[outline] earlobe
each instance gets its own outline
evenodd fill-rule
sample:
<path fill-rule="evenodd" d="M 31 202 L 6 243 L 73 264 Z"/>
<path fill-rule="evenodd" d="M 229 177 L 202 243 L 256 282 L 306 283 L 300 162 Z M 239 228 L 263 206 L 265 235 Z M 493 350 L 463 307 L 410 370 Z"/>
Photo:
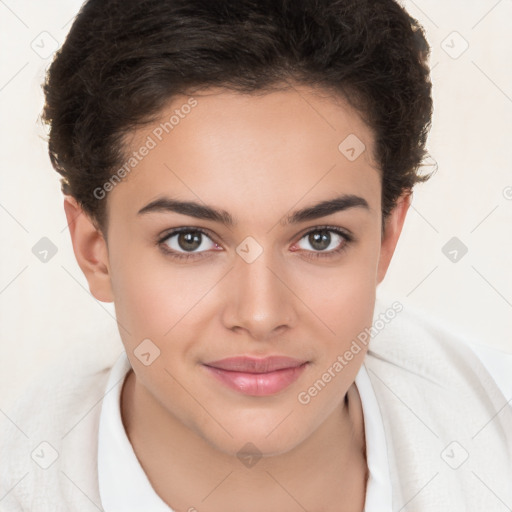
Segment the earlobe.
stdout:
<path fill-rule="evenodd" d="M 377 284 L 381 283 L 385 276 L 395 250 L 412 198 L 412 191 L 405 191 L 397 201 L 386 222 L 384 232 L 381 243 L 380 255 L 377 272 Z"/>
<path fill-rule="evenodd" d="M 65 196 L 64 203 L 64 208 L 72 241 L 73 249 L 77 262 L 85 276 L 88 282 L 90 291 L 95 298 L 102 302 L 113 302 L 113 297 L 107 245 L 102 233 L 94 224 L 89 217 L 82 209 L 74 197 L 70 196 Z"/>

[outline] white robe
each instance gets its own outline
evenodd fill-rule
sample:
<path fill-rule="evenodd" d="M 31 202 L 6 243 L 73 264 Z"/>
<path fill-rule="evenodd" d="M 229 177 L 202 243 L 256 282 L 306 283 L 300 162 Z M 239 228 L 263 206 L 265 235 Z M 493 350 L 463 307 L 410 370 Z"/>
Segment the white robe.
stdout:
<path fill-rule="evenodd" d="M 512 508 L 512 407 L 487 370 L 460 336 L 406 307 L 371 340 L 365 363 L 383 418 L 392 488 L 394 512 L 477 512 L 504 511 Z M 99 417 L 108 376 L 116 357 L 103 360 L 92 352 L 70 351 L 66 355 L 65 364 L 55 364 L 44 377 L 33 384 L 14 407 L 0 415 L 0 512 L 95 512 L 102 510 L 98 484 L 97 459 Z M 376 301 L 376 315 L 390 306 Z"/>

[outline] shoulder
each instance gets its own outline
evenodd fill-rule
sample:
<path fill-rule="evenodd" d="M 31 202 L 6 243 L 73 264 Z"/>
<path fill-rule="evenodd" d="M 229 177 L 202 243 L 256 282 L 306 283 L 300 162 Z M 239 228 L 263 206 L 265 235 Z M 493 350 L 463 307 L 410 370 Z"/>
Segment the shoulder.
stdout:
<path fill-rule="evenodd" d="M 28 385 L 13 406 L 5 412 L 0 422 L 0 498 L 0 510 L 36 510 L 51 505 L 55 511 L 60 498 L 57 488 L 64 494 L 71 492 L 71 488 L 90 489 L 90 494 L 95 497 L 97 435 L 102 402 L 110 370 L 116 359 L 110 354 L 94 355 L 91 351 L 71 349 L 64 353 L 33 382 Z M 68 490 L 63 489 L 63 478 L 67 483 Z M 66 503 L 61 510 L 70 510 Z"/>
<path fill-rule="evenodd" d="M 492 376 L 473 349 L 474 345 L 452 326 L 438 318 L 433 317 L 421 309 L 396 301 L 377 300 L 374 317 L 372 337 L 369 342 L 368 359 L 370 366 L 393 367 L 396 372 L 406 372 L 413 382 L 415 378 L 436 383 L 441 386 L 454 386 L 470 383 L 473 388 L 475 383 L 479 383 L 488 388 L 497 388 Z"/>
<path fill-rule="evenodd" d="M 509 484 L 512 474 L 512 407 L 489 371 L 471 348 L 466 339 L 451 326 L 427 315 L 424 311 L 399 303 L 394 306 L 381 300 L 376 303 L 372 336 L 364 363 L 373 386 L 383 421 L 395 495 L 406 501 L 435 475 L 435 484 L 430 485 L 414 500 L 420 511 L 421 504 L 442 503 L 453 510 L 464 504 L 465 509 L 491 510 L 494 497 L 481 483 L 487 481 L 505 502 L 512 500 L 512 490 Z"/>

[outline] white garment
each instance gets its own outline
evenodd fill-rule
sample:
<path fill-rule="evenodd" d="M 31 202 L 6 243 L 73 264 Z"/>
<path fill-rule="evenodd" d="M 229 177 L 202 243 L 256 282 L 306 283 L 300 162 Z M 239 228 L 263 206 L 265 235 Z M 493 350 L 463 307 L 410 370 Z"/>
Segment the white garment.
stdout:
<path fill-rule="evenodd" d="M 505 353 L 495 348 L 478 344 L 471 342 L 467 342 L 468 345 L 482 362 L 494 379 L 504 396 L 505 396 L 512 400 L 512 353 Z"/>
<path fill-rule="evenodd" d="M 488 371 L 460 336 L 407 306 L 372 338 L 364 363 L 381 413 L 392 489 L 392 512 L 498 512 L 512 507 L 512 407 Z M 102 510 L 98 480 L 98 436 L 101 408 L 115 358 L 99 357 L 95 351 L 69 350 L 64 361 L 57 363 L 30 387 L 15 406 L 0 415 L 0 512 L 97 512 Z M 391 305 L 377 301 L 375 317 Z M 366 420 L 369 416 L 365 399 L 362 405 Z M 152 512 L 146 501 L 139 510 Z M 114 387 L 107 389 L 107 395 L 116 391 Z M 370 467 L 372 477 L 379 473 Z"/>
<path fill-rule="evenodd" d="M 99 427 L 98 460 L 99 488 L 104 512 L 138 512 L 144 510 L 155 512 L 174 512 L 156 493 L 139 463 L 127 436 L 121 419 L 120 398 L 123 382 L 131 367 L 125 352 L 122 352 L 112 369 L 105 391 L 109 390 L 103 401 Z M 366 494 L 365 512 L 392 512 L 391 501 L 391 485 L 388 466 L 385 435 L 379 409 L 367 371 L 363 363 L 355 380 L 362 403 L 365 426 L 367 461 L 369 472 Z"/>

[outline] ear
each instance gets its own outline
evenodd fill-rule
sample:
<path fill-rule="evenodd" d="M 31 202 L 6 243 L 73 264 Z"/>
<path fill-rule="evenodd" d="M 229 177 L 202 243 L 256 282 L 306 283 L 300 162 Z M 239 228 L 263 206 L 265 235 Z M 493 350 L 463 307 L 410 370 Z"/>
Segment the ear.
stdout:
<path fill-rule="evenodd" d="M 408 190 L 401 195 L 392 211 L 390 213 L 384 227 L 384 233 L 381 240 L 381 247 L 377 273 L 377 284 L 381 283 L 385 276 L 395 250 L 412 198 L 412 191 Z"/>
<path fill-rule="evenodd" d="M 113 302 L 113 294 L 111 284 L 111 277 L 108 256 L 108 249 L 107 244 L 101 232 L 82 209 L 74 197 L 66 195 L 64 201 L 64 208 L 71 236 L 74 253 L 77 261 L 88 282 L 90 291 L 95 298 L 102 302 Z"/>

